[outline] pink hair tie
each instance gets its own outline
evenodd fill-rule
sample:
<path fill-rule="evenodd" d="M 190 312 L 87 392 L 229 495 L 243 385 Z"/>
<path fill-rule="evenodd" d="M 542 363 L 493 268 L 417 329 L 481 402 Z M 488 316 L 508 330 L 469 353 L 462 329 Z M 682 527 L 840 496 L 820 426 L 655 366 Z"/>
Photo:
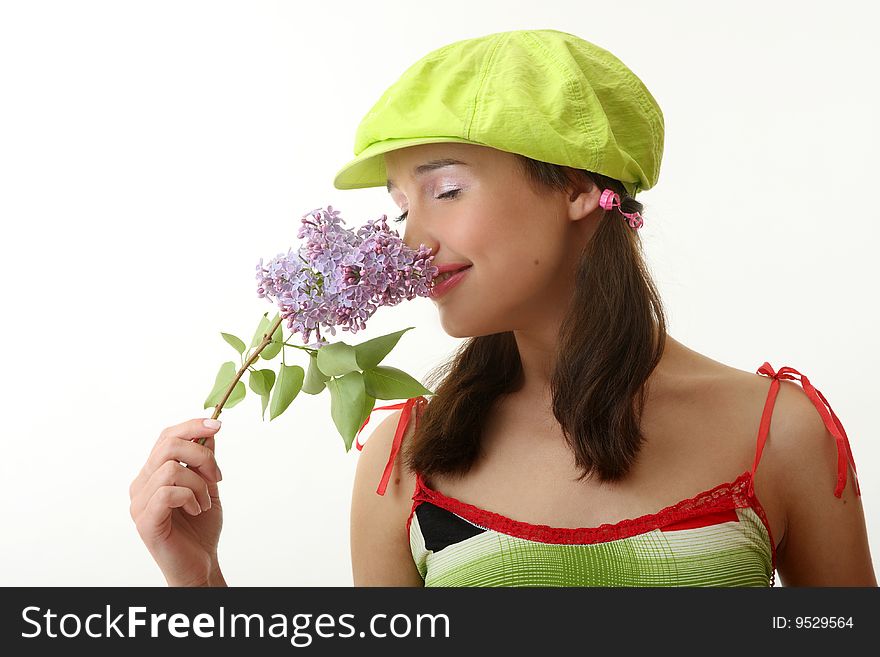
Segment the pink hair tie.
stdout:
<path fill-rule="evenodd" d="M 619 195 L 611 189 L 605 189 L 601 195 L 599 203 L 602 208 L 606 210 L 611 210 L 616 207 L 620 213 L 628 219 L 628 225 L 637 230 L 643 226 L 643 220 L 639 212 L 631 213 L 626 213 L 619 209 L 621 204 Z"/>

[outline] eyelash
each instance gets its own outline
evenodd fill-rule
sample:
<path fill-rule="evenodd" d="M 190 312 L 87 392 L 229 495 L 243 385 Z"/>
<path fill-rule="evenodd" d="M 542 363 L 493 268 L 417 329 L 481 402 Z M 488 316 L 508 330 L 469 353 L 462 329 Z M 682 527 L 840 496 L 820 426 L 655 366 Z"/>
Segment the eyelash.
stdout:
<path fill-rule="evenodd" d="M 454 199 L 458 194 L 461 190 L 459 189 L 452 189 L 436 197 L 442 199 L 447 198 Z M 393 220 L 396 223 L 404 221 L 408 214 L 408 210 Z"/>

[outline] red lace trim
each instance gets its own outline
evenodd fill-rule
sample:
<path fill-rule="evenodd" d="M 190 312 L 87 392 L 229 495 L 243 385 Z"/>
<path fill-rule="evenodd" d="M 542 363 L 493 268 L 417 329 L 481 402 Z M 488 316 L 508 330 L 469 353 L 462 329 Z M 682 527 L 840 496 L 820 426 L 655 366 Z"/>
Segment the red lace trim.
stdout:
<path fill-rule="evenodd" d="M 745 472 L 733 482 L 728 482 L 690 498 L 682 500 L 658 512 L 595 527 L 561 528 L 515 520 L 448 496 L 429 487 L 421 475 L 417 472 L 417 490 L 413 499 L 429 502 L 453 512 L 476 525 L 528 540 L 558 544 L 583 544 L 605 542 L 628 537 L 700 514 L 716 512 L 749 505 L 748 494 L 750 472 Z"/>

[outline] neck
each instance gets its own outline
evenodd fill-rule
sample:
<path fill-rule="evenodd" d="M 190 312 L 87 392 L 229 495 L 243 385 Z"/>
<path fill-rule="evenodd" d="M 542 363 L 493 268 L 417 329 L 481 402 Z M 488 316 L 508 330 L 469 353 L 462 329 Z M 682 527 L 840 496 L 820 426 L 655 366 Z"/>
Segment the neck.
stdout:
<path fill-rule="evenodd" d="M 550 382 L 553 365 L 555 361 L 557 340 L 556 336 L 543 338 L 531 332 L 514 331 L 523 369 L 523 383 L 517 391 L 519 395 L 550 403 Z M 664 350 L 658 365 L 650 375 L 649 380 L 662 380 L 669 377 L 675 376 L 690 366 L 695 353 L 673 338 L 666 332 Z M 655 324 L 655 343 L 658 338 L 659 327 Z"/>

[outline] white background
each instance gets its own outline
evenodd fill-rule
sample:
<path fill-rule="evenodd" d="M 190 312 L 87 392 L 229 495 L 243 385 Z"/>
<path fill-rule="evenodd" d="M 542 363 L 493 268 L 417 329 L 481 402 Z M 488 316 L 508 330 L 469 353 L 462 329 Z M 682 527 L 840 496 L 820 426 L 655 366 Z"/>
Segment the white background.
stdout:
<path fill-rule="evenodd" d="M 331 203 L 352 226 L 396 209 L 383 189 L 334 190 L 332 176 L 353 157 L 354 132 L 362 116 L 409 65 L 440 45 L 501 30 L 551 28 L 573 33 L 612 51 L 644 81 L 665 112 L 666 142 L 659 184 L 638 197 L 646 204 L 643 240 L 671 319 L 670 334 L 694 349 L 739 369 L 755 371 L 765 361 L 797 368 L 823 392 L 848 431 L 859 472 L 873 554 L 880 554 L 880 475 L 876 413 L 878 386 L 876 263 L 878 212 L 874 191 L 878 165 L 876 4 L 871 2 L 592 2 L 587 0 L 398 2 L 5 2 L 0 5 L 0 206 L 3 296 L 2 457 L 0 461 L 0 585 L 166 585 L 130 520 L 127 488 L 164 427 L 211 413 L 201 408 L 220 363 L 238 357 L 218 334 L 224 330 L 249 340 L 262 312 L 275 309 L 255 294 L 254 266 L 293 245 L 300 215 Z M 329 415 L 329 395 L 300 395 L 282 417 L 261 423 L 258 398 L 250 392 L 242 404 L 223 412 L 217 450 L 226 518 L 219 555 L 229 585 L 350 585 L 349 506 L 358 450 L 346 453 Z M 432 301 L 422 298 L 377 312 L 365 332 L 337 334 L 351 344 L 412 325 L 386 362 L 421 378 L 460 342 L 442 332 Z M 362 438 L 388 413 L 376 411 Z M 304 360 L 291 348 L 287 363 Z"/>

